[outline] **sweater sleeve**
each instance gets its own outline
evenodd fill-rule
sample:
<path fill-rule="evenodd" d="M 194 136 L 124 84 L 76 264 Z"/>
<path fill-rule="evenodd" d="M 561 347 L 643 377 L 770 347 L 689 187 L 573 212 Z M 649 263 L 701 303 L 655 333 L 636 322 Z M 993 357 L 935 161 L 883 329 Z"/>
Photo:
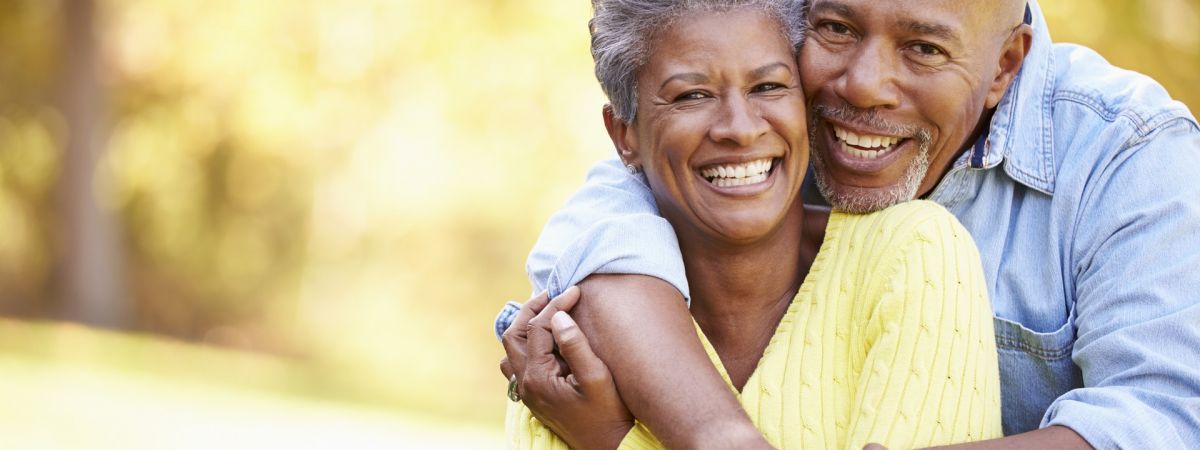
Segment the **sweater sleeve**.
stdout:
<path fill-rule="evenodd" d="M 536 418 L 532 413 L 523 403 L 509 402 L 506 419 L 507 439 L 506 448 L 522 450 L 568 450 L 569 446 L 552 431 Z M 662 445 L 644 424 L 638 421 L 619 445 L 619 450 L 652 450 L 663 449 Z"/>
<path fill-rule="evenodd" d="M 506 418 L 506 426 L 507 442 L 505 447 L 509 449 L 526 450 L 569 450 L 568 445 L 534 416 L 530 410 L 522 402 L 508 402 Z"/>
<path fill-rule="evenodd" d="M 873 301 L 860 334 L 866 355 L 855 389 L 846 440 L 847 448 L 858 449 L 871 441 L 893 448 L 914 448 L 1000 437 L 1001 431 L 998 366 L 993 334 L 992 313 L 976 247 L 966 230 L 946 210 L 927 202 L 901 207 L 900 219 L 882 222 L 895 235 L 878 253 L 878 271 L 865 292 Z"/>

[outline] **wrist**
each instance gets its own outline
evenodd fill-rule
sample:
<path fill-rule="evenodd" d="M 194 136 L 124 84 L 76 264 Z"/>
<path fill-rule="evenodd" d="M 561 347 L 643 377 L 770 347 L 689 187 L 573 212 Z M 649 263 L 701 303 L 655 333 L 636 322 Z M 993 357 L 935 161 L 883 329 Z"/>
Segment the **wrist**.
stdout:
<path fill-rule="evenodd" d="M 599 425 L 594 428 L 595 432 L 591 434 L 586 441 L 575 443 L 568 443 L 571 448 L 583 450 L 610 450 L 619 448 L 622 443 L 632 430 L 634 423 L 630 421 L 622 421 L 609 424 Z"/>
<path fill-rule="evenodd" d="M 694 440 L 688 444 L 688 448 L 701 449 L 727 449 L 732 448 L 762 450 L 775 450 L 765 439 L 759 430 L 747 421 L 736 421 L 706 428 L 703 432 L 696 434 Z"/>

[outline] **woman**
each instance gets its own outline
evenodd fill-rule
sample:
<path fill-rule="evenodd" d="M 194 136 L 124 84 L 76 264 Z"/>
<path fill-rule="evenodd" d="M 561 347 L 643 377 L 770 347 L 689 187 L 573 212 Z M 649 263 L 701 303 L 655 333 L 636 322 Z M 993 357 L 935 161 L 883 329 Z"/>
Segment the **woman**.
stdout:
<path fill-rule="evenodd" d="M 799 2 L 784 0 L 595 0 L 592 48 L 601 82 L 612 104 L 604 113 L 605 124 L 620 157 L 632 171 L 642 171 L 662 214 L 676 230 L 692 294 L 691 310 L 700 339 L 720 372 L 771 446 L 789 448 L 860 448 L 869 441 L 904 448 L 1000 436 L 999 388 L 990 310 L 974 243 L 950 214 L 930 202 L 912 202 L 867 215 L 831 214 L 818 253 L 803 250 L 815 237 L 804 229 L 805 213 L 798 196 L 808 162 L 804 102 L 794 55 L 800 39 Z M 548 431 L 524 404 L 515 401 L 509 408 L 508 428 L 512 447 L 613 447 L 617 442 L 592 439 L 590 431 L 543 413 L 567 441 Z M 599 382 L 579 404 L 617 424 L 627 416 L 610 383 Z M 630 423 L 621 430 L 622 446 L 658 445 L 648 428 Z M 547 335 L 535 326 L 529 347 L 549 352 Z M 563 316 L 554 316 L 562 331 Z"/>

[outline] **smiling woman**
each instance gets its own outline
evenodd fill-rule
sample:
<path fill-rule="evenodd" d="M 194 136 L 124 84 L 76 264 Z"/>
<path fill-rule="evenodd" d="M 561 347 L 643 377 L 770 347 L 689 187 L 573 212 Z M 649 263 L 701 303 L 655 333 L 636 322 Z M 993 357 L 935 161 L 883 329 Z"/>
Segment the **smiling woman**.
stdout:
<path fill-rule="evenodd" d="M 906 448 L 995 437 L 1000 435 L 999 384 L 990 310 L 977 252 L 970 237 L 943 208 L 921 200 L 865 215 L 807 213 L 798 196 L 810 160 L 803 91 L 796 58 L 801 2 L 786 0 L 738 1 L 596 0 L 592 31 L 598 76 L 612 103 L 602 117 L 622 163 L 650 193 L 677 236 L 691 292 L 691 315 L 696 333 L 689 344 L 702 348 L 757 428 L 751 439 L 728 443 L 733 447 L 858 448 L 871 441 Z M 614 354 L 602 362 L 563 335 L 571 320 L 557 314 L 552 332 L 549 318 L 567 299 L 549 303 L 543 297 L 526 305 L 503 337 L 509 359 L 501 367 L 510 378 L 509 445 L 518 448 L 611 448 L 617 446 L 688 446 L 671 422 L 656 421 L 645 405 L 657 403 L 629 385 L 659 381 L 645 362 L 614 364 Z M 553 362 L 549 333 L 557 340 L 570 367 L 562 371 Z M 855 136 L 856 146 L 882 146 L 889 140 Z M 621 368 L 609 376 L 604 363 Z M 734 433 L 715 426 L 714 435 Z"/>

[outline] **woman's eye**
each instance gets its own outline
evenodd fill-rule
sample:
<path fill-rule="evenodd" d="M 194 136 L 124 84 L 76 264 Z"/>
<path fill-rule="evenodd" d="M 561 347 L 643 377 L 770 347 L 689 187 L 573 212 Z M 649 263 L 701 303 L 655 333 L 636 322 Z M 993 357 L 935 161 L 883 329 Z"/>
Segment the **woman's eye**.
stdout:
<path fill-rule="evenodd" d="M 779 83 L 762 83 L 755 86 L 751 91 L 758 93 L 784 89 L 787 87 Z"/>
<path fill-rule="evenodd" d="M 708 97 L 708 95 L 701 91 L 690 91 L 679 95 L 680 96 L 675 97 L 674 101 L 678 102 L 682 101 L 697 100 L 703 99 Z"/>

